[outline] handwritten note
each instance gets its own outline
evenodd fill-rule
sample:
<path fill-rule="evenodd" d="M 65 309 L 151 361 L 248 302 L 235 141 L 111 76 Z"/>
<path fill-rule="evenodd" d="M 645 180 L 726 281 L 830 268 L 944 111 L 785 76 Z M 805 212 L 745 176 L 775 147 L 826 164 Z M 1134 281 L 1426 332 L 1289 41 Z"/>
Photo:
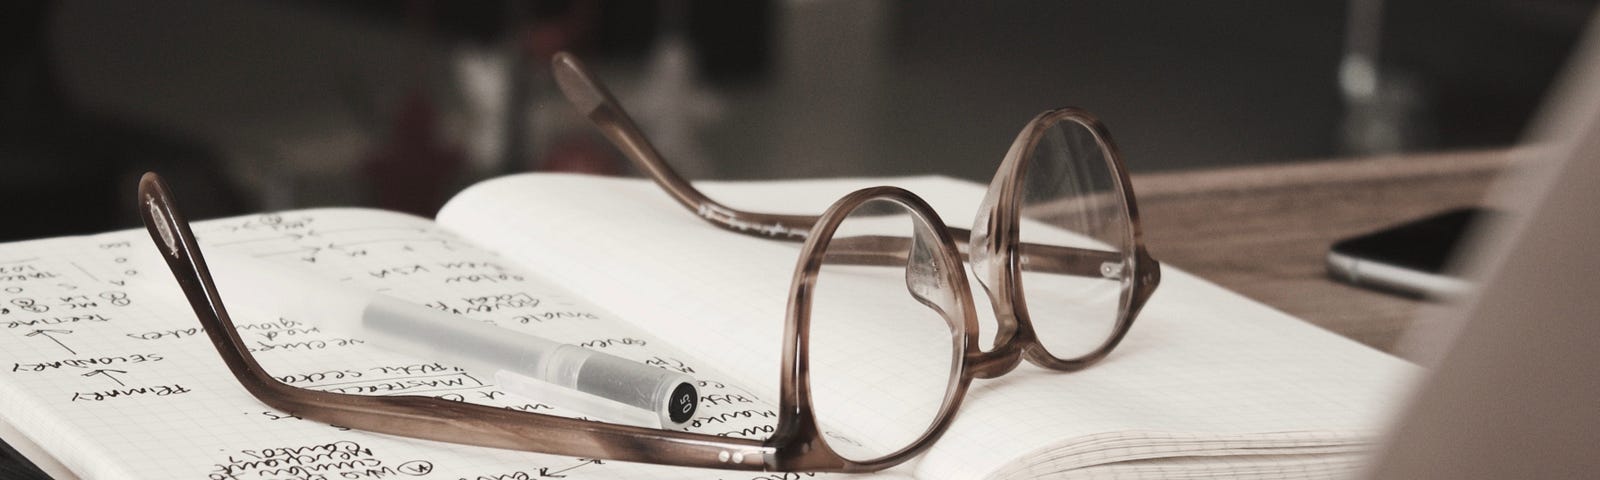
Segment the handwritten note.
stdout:
<path fill-rule="evenodd" d="M 167 270 L 150 267 L 155 250 L 143 231 L 124 232 L 0 245 L 0 414 L 80 474 L 90 477 L 252 479 L 379 478 L 506 479 L 551 478 L 796 478 L 793 474 L 761 475 L 632 464 L 464 446 L 365 433 L 307 420 L 264 406 L 239 387 L 215 353 Z M 426 220 L 392 213 L 363 210 L 314 210 L 261 215 L 198 223 L 194 226 L 203 246 L 306 269 L 324 277 L 401 298 L 425 306 L 692 375 L 700 382 L 701 406 L 688 429 L 718 435 L 764 439 L 777 419 L 771 403 L 732 382 L 715 368 L 562 289 L 557 282 L 528 271 Z M 561 406 L 508 394 L 491 383 L 436 359 L 406 357 L 368 344 L 359 337 L 322 330 L 315 318 L 295 318 L 267 312 L 232 310 L 237 329 L 259 361 L 280 381 L 304 388 L 363 395 L 425 395 L 522 411 L 581 417 Z"/>

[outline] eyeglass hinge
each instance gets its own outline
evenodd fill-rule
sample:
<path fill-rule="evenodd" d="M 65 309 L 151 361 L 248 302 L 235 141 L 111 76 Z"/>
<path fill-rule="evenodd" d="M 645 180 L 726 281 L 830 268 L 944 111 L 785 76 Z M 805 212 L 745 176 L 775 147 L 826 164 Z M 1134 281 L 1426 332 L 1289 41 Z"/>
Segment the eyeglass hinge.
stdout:
<path fill-rule="evenodd" d="M 1119 262 L 1105 262 L 1100 265 L 1099 271 L 1102 276 L 1108 278 L 1120 278 L 1124 269 L 1124 264 Z"/>

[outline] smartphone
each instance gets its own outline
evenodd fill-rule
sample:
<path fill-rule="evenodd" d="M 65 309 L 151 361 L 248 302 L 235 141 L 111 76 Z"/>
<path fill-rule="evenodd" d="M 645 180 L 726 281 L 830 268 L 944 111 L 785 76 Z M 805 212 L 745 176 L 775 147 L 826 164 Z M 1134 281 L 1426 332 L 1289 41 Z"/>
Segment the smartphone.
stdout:
<path fill-rule="evenodd" d="M 1482 208 L 1458 208 L 1377 231 L 1341 240 L 1333 244 L 1327 256 L 1328 273 L 1334 278 L 1352 284 L 1410 296 L 1438 298 L 1453 296 L 1465 292 L 1470 286 L 1468 282 L 1446 271 L 1473 224 L 1495 214 Z"/>

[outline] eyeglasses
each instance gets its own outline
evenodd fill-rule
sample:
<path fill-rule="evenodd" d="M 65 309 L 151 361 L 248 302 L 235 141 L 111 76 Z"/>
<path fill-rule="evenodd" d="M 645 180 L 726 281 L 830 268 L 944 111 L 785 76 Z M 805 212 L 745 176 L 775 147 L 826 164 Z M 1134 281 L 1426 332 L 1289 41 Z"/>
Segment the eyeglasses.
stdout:
<path fill-rule="evenodd" d="M 679 202 L 713 225 L 755 236 L 804 241 L 788 301 L 776 430 L 766 441 L 603 423 L 419 396 L 365 396 L 304 389 L 276 380 L 259 365 L 233 325 L 190 227 L 160 177 L 148 173 L 139 184 L 140 209 L 145 225 L 220 356 L 243 387 L 266 405 L 310 419 L 368 431 L 455 443 L 593 458 L 719 469 L 864 472 L 895 466 L 927 449 L 948 428 L 972 378 L 998 378 L 1026 360 L 1050 369 L 1075 371 L 1105 357 L 1120 341 L 1159 281 L 1159 266 L 1144 250 L 1127 175 L 1104 128 L 1088 113 L 1072 109 L 1052 110 L 1033 119 L 1014 143 L 989 190 L 972 231 L 948 228 L 922 199 L 898 187 L 875 187 L 847 194 L 820 216 L 759 214 L 733 209 L 709 199 L 672 171 L 602 85 L 572 56 L 558 53 L 553 64 L 562 90 L 621 150 Z M 977 347 L 978 323 L 963 256 L 993 302 L 999 332 L 989 352 Z M 823 428 L 823 421 L 857 427 L 845 434 Z M 896 410 L 896 414 L 861 418 L 860 412 Z"/>
<path fill-rule="evenodd" d="M 1117 346 L 1160 281 L 1160 267 L 1143 245 L 1135 200 L 1124 164 L 1106 128 L 1091 113 L 1073 108 L 1054 109 L 1035 116 L 1012 143 L 979 208 L 971 231 L 948 227 L 916 194 L 894 187 L 869 188 L 844 196 L 819 216 L 760 213 L 733 208 L 711 199 L 675 173 L 600 81 L 577 58 L 561 52 L 553 60 L 554 75 L 562 92 L 625 156 L 684 207 L 711 224 L 743 235 L 804 242 L 792 283 L 785 335 L 779 432 L 768 445 L 806 445 L 797 453 L 778 455 L 788 468 L 867 471 L 893 466 L 923 451 L 948 427 L 971 379 L 1004 376 L 1023 361 L 1060 372 L 1082 369 L 1104 358 Z M 989 351 L 979 350 L 976 317 L 964 259 L 991 302 L 998 331 Z M 820 438 L 818 420 L 861 426 L 894 409 L 901 425 L 874 424 L 854 439 Z M 883 354 L 883 343 L 902 344 L 899 353 Z M 830 342 L 855 347 L 828 349 Z"/>
<path fill-rule="evenodd" d="M 821 228 L 846 218 L 877 197 L 901 204 L 902 213 L 930 223 L 950 238 L 991 300 L 999 330 L 992 350 L 979 358 L 978 378 L 989 378 L 1006 372 L 1024 358 L 1044 368 L 1068 371 L 1084 368 L 1107 355 L 1125 335 L 1138 312 L 1160 281 L 1159 265 L 1144 248 L 1134 196 L 1123 164 L 1108 131 L 1091 113 L 1073 107 L 1047 111 L 1033 118 L 1013 142 L 983 200 L 972 230 L 948 228 L 918 198 L 890 189 L 870 190 L 874 195 L 846 197 L 821 217 L 746 212 L 726 206 L 701 193 L 672 170 L 600 81 L 572 55 L 561 53 L 552 61 L 559 88 L 633 163 L 686 208 L 713 225 L 744 235 L 805 242 L 807 257 L 821 250 L 842 263 L 904 261 L 908 237 L 851 237 L 841 242 L 834 228 Z M 795 283 L 797 290 L 806 279 L 808 261 L 803 259 Z M 944 242 L 929 238 L 930 248 L 945 248 Z M 1111 298 L 1101 295 L 1107 285 L 1116 287 Z M 1090 315 L 1090 324 L 1067 324 Z M 1025 299 L 1027 290 L 1037 294 Z M 804 304 L 804 297 L 790 303 Z"/>

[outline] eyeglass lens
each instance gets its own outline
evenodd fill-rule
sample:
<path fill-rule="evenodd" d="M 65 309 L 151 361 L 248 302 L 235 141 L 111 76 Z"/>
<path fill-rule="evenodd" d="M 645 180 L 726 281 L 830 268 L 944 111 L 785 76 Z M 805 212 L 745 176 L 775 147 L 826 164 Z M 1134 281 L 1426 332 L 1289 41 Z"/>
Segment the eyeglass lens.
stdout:
<path fill-rule="evenodd" d="M 1113 334 L 1131 289 L 1133 240 L 1129 215 L 1116 170 L 1089 128 L 1069 119 L 1061 119 L 1046 128 L 1029 155 L 1020 177 L 1022 203 L 1019 228 L 1021 284 L 1027 314 L 1042 345 L 1057 359 L 1070 360 L 1090 354 L 1102 346 Z M 1097 266 L 1098 276 L 1072 275 L 1043 271 L 1037 249 L 1028 245 L 1066 246 L 1112 253 Z"/>
<path fill-rule="evenodd" d="M 890 455 L 915 443 L 935 422 L 953 382 L 958 351 L 956 331 L 940 312 L 954 309 L 957 293 L 950 288 L 947 273 L 961 265 L 946 265 L 940 256 L 929 226 L 900 203 L 879 199 L 864 203 L 847 216 L 833 236 L 816 279 L 810 324 L 810 381 L 813 407 L 829 446 L 846 459 L 865 462 Z M 877 255 L 873 265 L 863 265 L 859 253 L 867 250 L 890 253 L 896 260 Z M 849 436 L 838 435 L 838 429 L 848 429 Z"/>

